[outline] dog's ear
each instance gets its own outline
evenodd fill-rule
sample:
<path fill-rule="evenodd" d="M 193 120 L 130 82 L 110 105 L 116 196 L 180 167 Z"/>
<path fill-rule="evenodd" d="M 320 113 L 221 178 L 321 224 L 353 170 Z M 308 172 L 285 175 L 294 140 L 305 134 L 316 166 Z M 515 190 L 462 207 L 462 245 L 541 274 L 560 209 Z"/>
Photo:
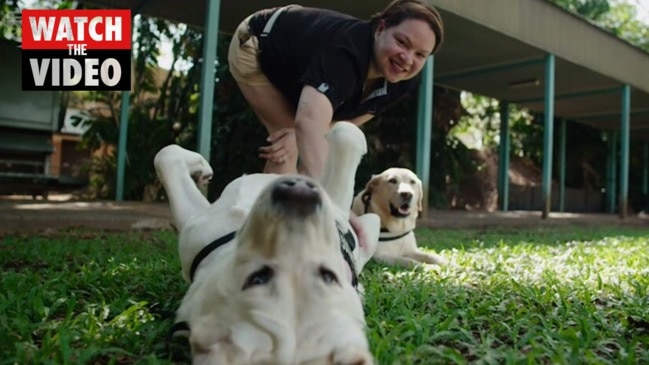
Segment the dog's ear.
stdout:
<path fill-rule="evenodd" d="M 416 186 L 417 184 L 419 199 L 418 197 L 417 208 L 419 213 L 423 212 L 423 201 L 424 197 L 423 192 L 423 184 L 421 180 L 416 176 L 415 175 Z"/>
<path fill-rule="evenodd" d="M 378 184 L 380 180 L 381 176 L 381 174 L 377 175 L 374 174 L 373 173 L 371 178 L 367 183 L 365 187 L 365 192 L 370 193 L 372 193 L 375 188 Z"/>

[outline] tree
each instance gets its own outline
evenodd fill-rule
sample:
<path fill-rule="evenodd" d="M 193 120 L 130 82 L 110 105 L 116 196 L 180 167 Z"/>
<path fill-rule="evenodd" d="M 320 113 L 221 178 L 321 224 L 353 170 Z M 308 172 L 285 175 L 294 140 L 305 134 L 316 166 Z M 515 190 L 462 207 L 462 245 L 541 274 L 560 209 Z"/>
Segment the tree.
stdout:
<path fill-rule="evenodd" d="M 638 17 L 636 5 L 629 2 L 614 2 L 607 0 L 550 0 L 565 9 L 582 17 L 594 24 L 641 49 L 649 52 L 649 25 L 642 22 Z"/>
<path fill-rule="evenodd" d="M 159 188 L 152 162 L 156 152 L 167 144 L 176 143 L 194 149 L 196 141 L 195 125 L 197 118 L 197 104 L 199 89 L 201 42 L 200 32 L 185 26 L 178 26 L 163 20 L 145 16 L 137 16 L 134 21 L 133 60 L 133 89 L 130 95 L 130 100 L 124 196 L 128 199 L 139 200 L 152 200 L 158 198 Z M 83 138 L 84 145 L 91 150 L 102 150 L 106 152 L 93 157 L 93 177 L 91 181 L 94 197 L 110 198 L 114 196 L 116 157 L 116 151 L 113 147 L 105 150 L 104 146 L 116 146 L 118 142 L 119 126 L 119 112 L 121 105 L 121 93 L 116 92 L 77 93 L 79 103 L 94 102 L 108 107 L 104 109 L 88 109 L 92 118 L 85 122 L 89 128 Z M 174 64 L 185 62 L 191 66 L 181 71 L 159 69 L 157 60 L 162 36 L 171 39 Z"/>

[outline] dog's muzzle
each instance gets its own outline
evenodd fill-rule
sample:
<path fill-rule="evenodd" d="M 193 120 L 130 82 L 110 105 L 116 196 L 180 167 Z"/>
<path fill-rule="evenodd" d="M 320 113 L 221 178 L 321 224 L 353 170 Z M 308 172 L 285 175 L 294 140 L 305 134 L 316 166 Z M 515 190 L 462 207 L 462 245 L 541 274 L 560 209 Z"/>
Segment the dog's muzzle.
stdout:
<path fill-rule="evenodd" d="M 309 179 L 301 177 L 286 177 L 279 180 L 272 189 L 271 198 L 273 205 L 278 207 L 287 213 L 296 215 L 300 217 L 313 214 L 322 204 L 322 198 L 318 187 L 314 182 Z"/>
<path fill-rule="evenodd" d="M 409 204 L 404 204 L 399 207 L 394 206 L 391 202 L 389 205 L 391 215 L 396 218 L 406 218 L 410 216 L 410 208 Z"/>

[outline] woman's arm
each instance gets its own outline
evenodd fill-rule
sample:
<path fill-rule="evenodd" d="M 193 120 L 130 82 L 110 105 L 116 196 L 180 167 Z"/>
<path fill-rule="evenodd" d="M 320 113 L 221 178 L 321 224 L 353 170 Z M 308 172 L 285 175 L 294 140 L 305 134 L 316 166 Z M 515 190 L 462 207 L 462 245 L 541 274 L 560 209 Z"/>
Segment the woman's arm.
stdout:
<path fill-rule="evenodd" d="M 362 115 L 354 118 L 349 121 L 357 126 L 360 126 L 372 119 L 374 116 L 374 114 L 367 113 L 367 114 Z"/>
<path fill-rule="evenodd" d="M 305 85 L 302 91 L 298 105 L 295 120 L 295 128 L 297 147 L 299 155 L 300 166 L 299 169 L 301 173 L 316 179 L 320 178 L 324 168 L 328 151 L 328 143 L 326 139 L 326 134 L 329 130 L 333 115 L 333 108 L 328 98 L 323 94 L 311 86 Z"/>

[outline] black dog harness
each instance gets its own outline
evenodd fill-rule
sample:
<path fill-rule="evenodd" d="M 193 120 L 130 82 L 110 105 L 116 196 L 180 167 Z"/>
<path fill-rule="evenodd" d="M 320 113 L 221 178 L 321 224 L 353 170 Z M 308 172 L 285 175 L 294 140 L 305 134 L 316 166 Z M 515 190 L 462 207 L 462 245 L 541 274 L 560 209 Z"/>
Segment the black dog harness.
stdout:
<path fill-rule="evenodd" d="M 339 236 L 342 256 L 347 263 L 350 268 L 352 276 L 352 280 L 351 285 L 356 289 L 358 289 L 358 277 L 355 268 L 353 257 L 353 251 L 356 247 L 356 243 L 352 232 L 349 230 L 344 233 L 338 221 L 336 225 Z"/>
<path fill-rule="evenodd" d="M 199 252 L 195 257 L 190 267 L 190 272 L 189 276 L 192 283 L 197 269 L 201 262 L 210 254 L 216 249 L 233 240 L 236 235 L 236 231 L 232 231 L 232 232 L 220 237 L 213 241 L 202 249 Z M 172 336 L 180 335 L 182 333 L 189 333 L 190 331 L 189 324 L 184 321 L 173 323 L 170 334 Z"/>
<path fill-rule="evenodd" d="M 194 276 L 196 271 L 202 260 L 206 258 L 208 255 L 221 246 L 233 240 L 236 234 L 236 231 L 233 231 L 215 240 L 208 245 L 201 249 L 192 262 L 190 269 L 190 281 L 193 281 Z"/>
<path fill-rule="evenodd" d="M 350 229 L 345 233 L 337 221 L 336 225 L 339 236 L 341 250 L 344 260 L 346 261 L 350 268 L 352 276 L 352 285 L 357 291 L 358 287 L 358 276 L 356 272 L 353 257 L 353 251 L 356 247 L 356 242 Z M 233 240 L 236 235 L 236 231 L 233 231 L 225 235 L 216 239 L 199 251 L 192 262 L 190 269 L 190 279 L 193 283 L 195 273 L 198 267 L 203 260 L 216 249 Z M 184 321 L 174 323 L 170 331 L 172 336 L 185 332 L 190 332 L 190 328 L 188 323 Z"/>

